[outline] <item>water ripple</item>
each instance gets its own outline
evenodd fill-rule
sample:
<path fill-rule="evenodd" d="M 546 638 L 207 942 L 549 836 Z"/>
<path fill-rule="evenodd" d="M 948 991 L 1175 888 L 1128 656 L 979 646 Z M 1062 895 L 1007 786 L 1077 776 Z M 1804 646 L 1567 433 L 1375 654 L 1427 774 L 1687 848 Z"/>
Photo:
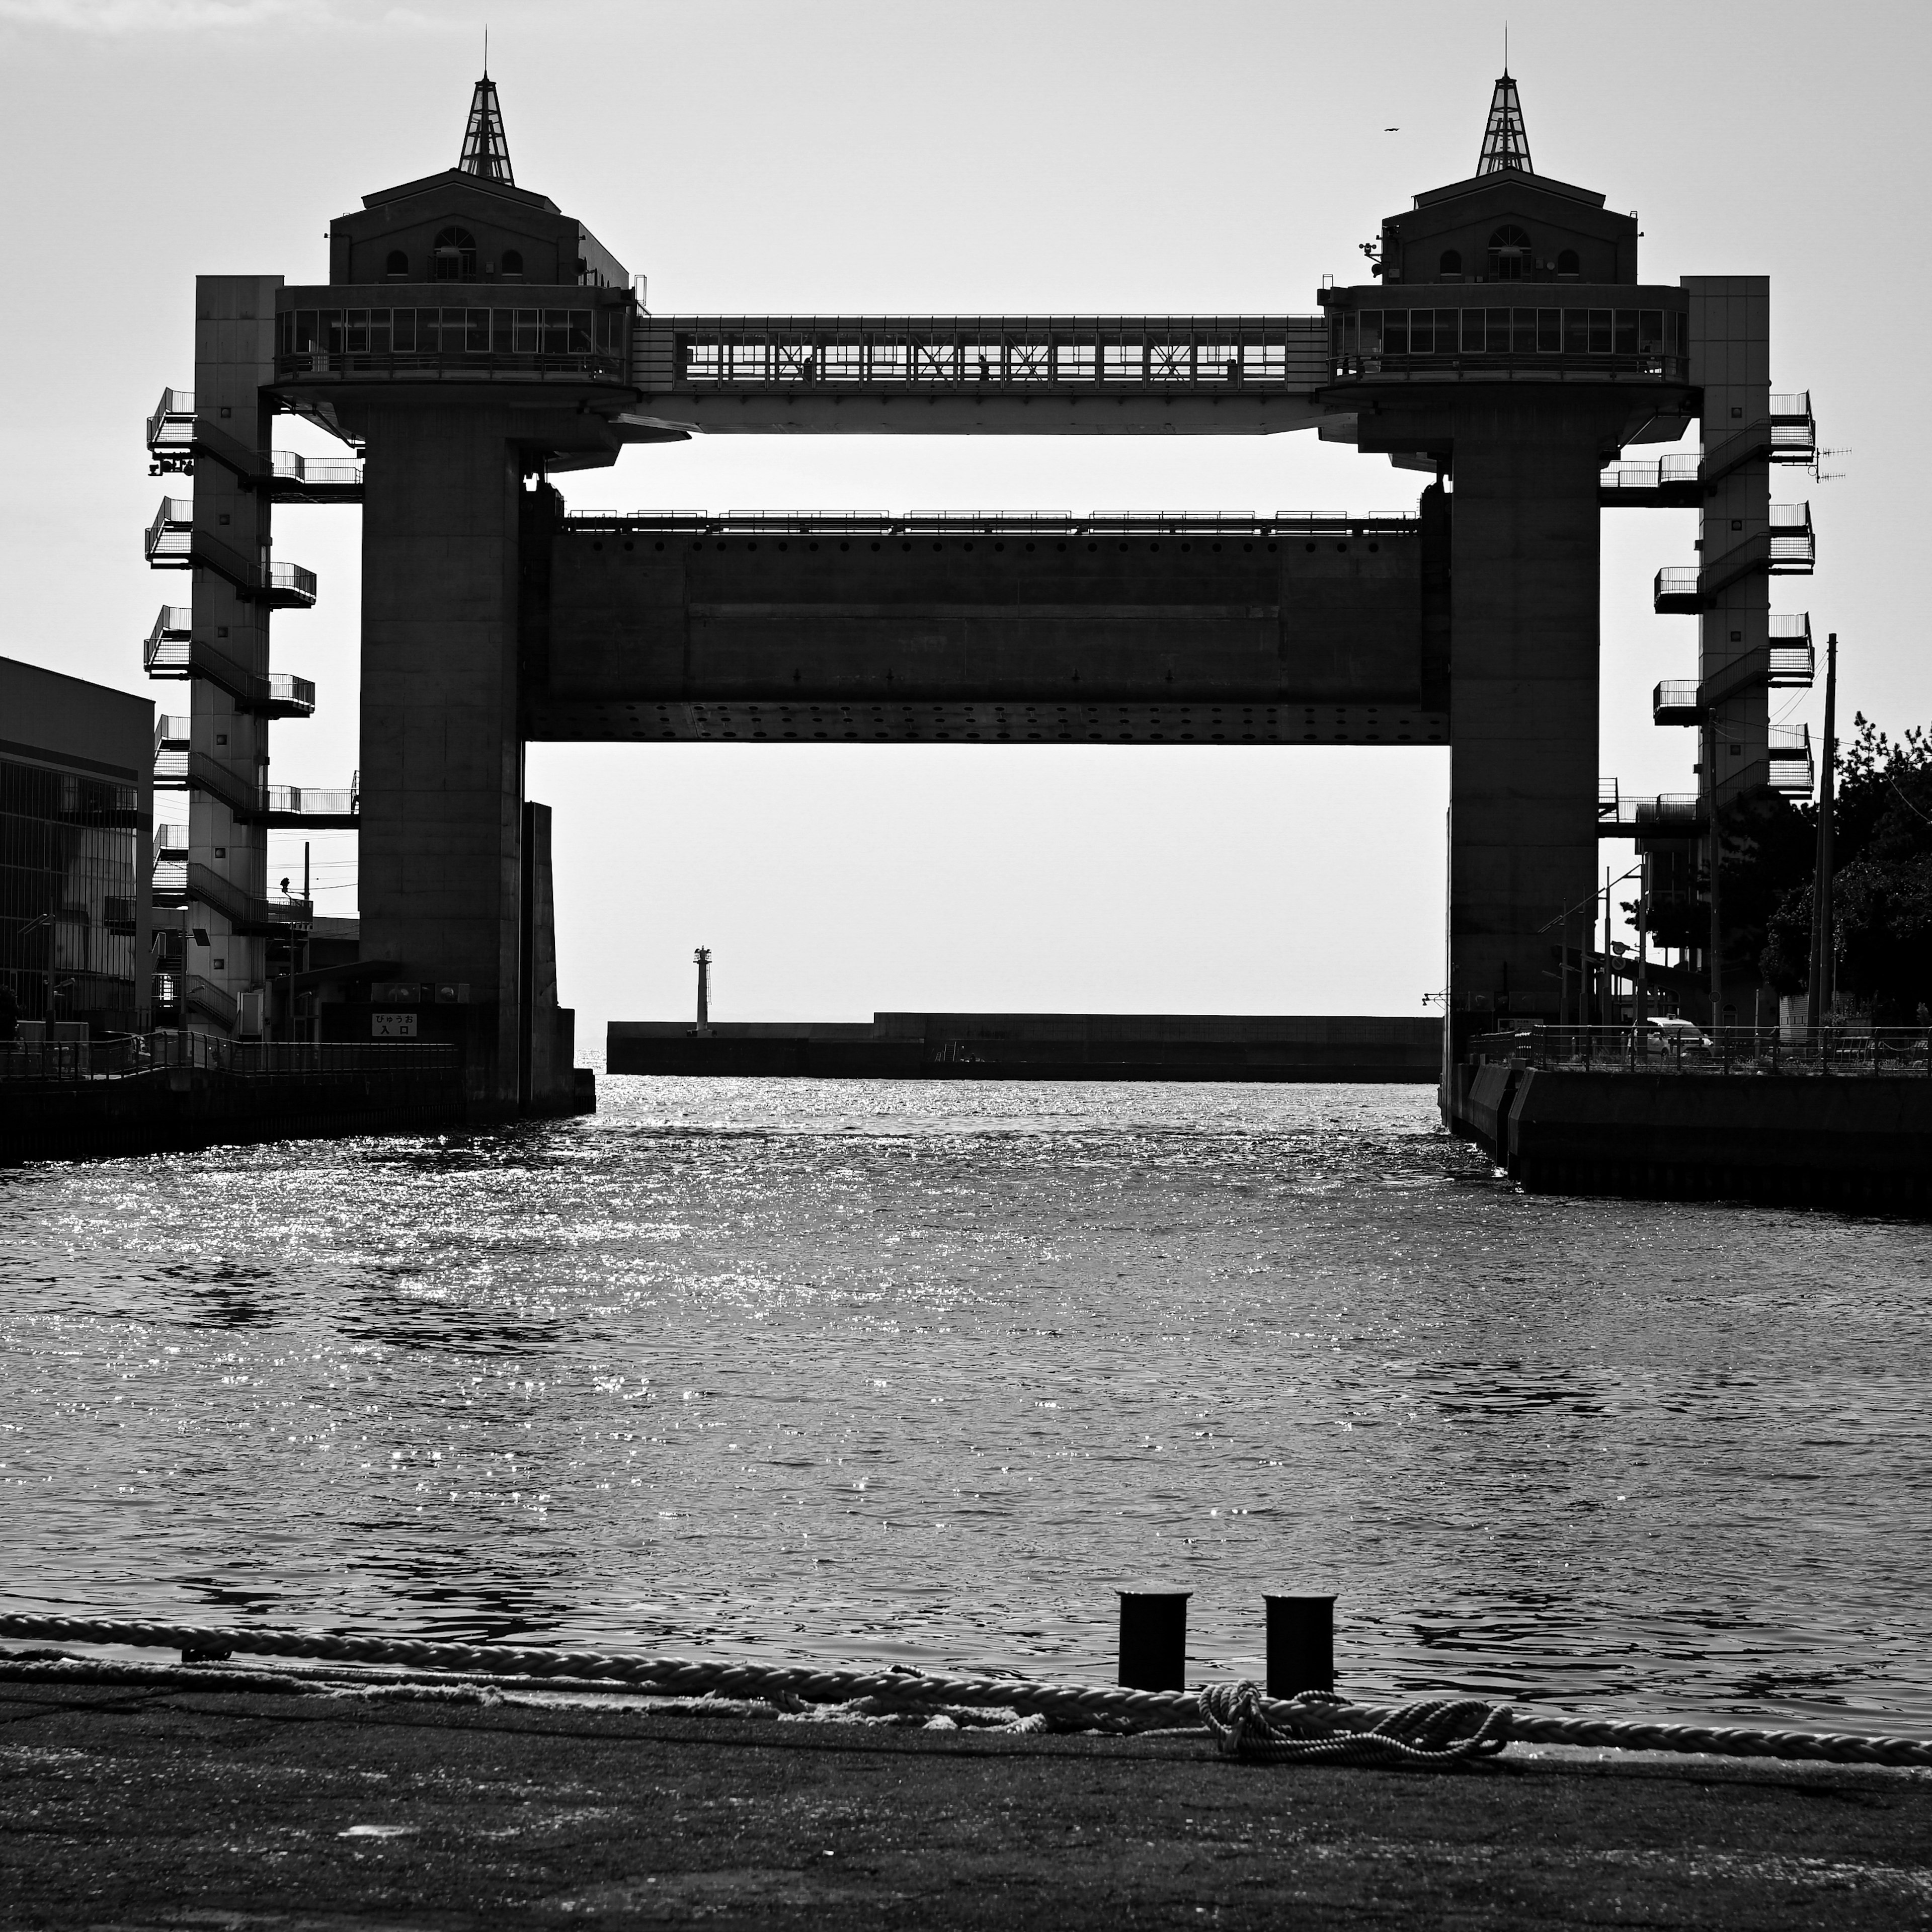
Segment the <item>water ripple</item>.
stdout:
<path fill-rule="evenodd" d="M 1733 1207 L 1528 1198 L 1435 1128 L 1432 1097 L 1416 1090 L 614 1080 L 595 1118 L 465 1138 L 304 1144 L 0 1174 L 0 1549 L 8 1606 L 820 1659 L 1110 1676 L 1117 1586 L 1190 1588 L 1196 1669 L 1258 1673 L 1264 1592 L 1334 1591 L 1346 1685 L 1370 1696 L 1455 1689 L 1576 1708 L 1932 1730 L 1929 1652 L 1932 1229 Z"/>

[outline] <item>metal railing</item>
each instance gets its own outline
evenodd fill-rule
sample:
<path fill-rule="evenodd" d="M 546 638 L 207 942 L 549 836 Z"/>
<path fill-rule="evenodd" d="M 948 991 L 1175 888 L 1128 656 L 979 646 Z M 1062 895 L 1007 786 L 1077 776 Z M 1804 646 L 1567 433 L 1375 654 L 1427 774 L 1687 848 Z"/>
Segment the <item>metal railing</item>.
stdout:
<path fill-rule="evenodd" d="M 185 455 L 191 446 L 195 404 L 194 392 L 164 388 L 155 410 L 146 421 L 146 444 L 152 456 L 177 459 Z"/>
<path fill-rule="evenodd" d="M 1600 836 L 1641 837 L 1650 832 L 1667 832 L 1681 835 L 1701 829 L 1706 820 L 1702 800 L 1696 794 L 1676 794 L 1640 798 L 1618 796 L 1613 812 L 1606 812 L 1600 802 L 1598 820 Z"/>
<path fill-rule="evenodd" d="M 359 462 L 348 459 L 318 458 L 286 451 L 274 451 L 271 457 L 271 473 L 276 482 L 326 488 L 361 488 L 364 481 L 364 466 Z"/>
<path fill-rule="evenodd" d="M 150 565 L 188 566 L 193 534 L 194 508 L 192 498 L 164 496 L 154 518 L 144 534 L 144 554 Z"/>
<path fill-rule="evenodd" d="M 461 1067 L 460 1049 L 453 1043 L 433 1042 L 335 1042 L 306 1043 L 246 1041 L 192 1032 L 157 1032 L 148 1038 L 155 1064 L 171 1066 L 189 1066 L 250 1078 L 282 1078 L 380 1073 L 458 1073 Z"/>
<path fill-rule="evenodd" d="M 559 378 L 578 381 L 622 382 L 627 375 L 621 356 L 601 351 L 550 354 L 466 351 L 353 353 L 315 350 L 278 356 L 274 365 L 278 381 L 303 382 L 317 379 L 410 380 L 463 378 L 474 381 Z"/>
<path fill-rule="evenodd" d="M 68 1082 L 112 1076 L 134 1070 L 137 1061 L 132 1036 L 109 1036 L 100 1040 L 26 1040 L 0 1042 L 0 1080 Z"/>
<path fill-rule="evenodd" d="M 164 732 L 178 729 L 185 737 L 186 719 L 164 719 L 157 727 L 154 783 L 162 788 L 202 790 L 220 800 L 243 823 L 297 824 L 326 822 L 338 825 L 359 817 L 359 776 L 347 788 L 263 784 L 223 764 L 210 754 L 188 749 L 184 742 L 164 737 Z"/>
<path fill-rule="evenodd" d="M 1767 683 L 1773 686 L 1809 688 L 1815 680 L 1815 654 L 1808 613 L 1775 614 L 1769 620 Z"/>
<path fill-rule="evenodd" d="M 626 513 L 596 509 L 572 512 L 565 525 L 572 532 L 614 531 L 688 535 L 880 536 L 949 535 L 1094 536 L 1177 536 L 1398 537 L 1416 535 L 1420 524 L 1413 518 L 1336 513 L 1285 512 L 1274 514 L 998 512 L 936 511 L 914 512 L 743 511 L 638 511 Z"/>
<path fill-rule="evenodd" d="M 1694 491 L 1698 482 L 1700 456 L 1695 453 L 1678 453 L 1651 463 L 1621 462 L 1606 466 L 1600 474 L 1600 488 L 1604 492 L 1653 494 L 1665 490 Z"/>
<path fill-rule="evenodd" d="M 242 708 L 263 711 L 272 716 L 304 716 L 312 715 L 316 699 L 314 681 L 286 673 L 256 674 L 248 670 L 206 640 L 193 638 L 190 606 L 164 606 L 143 646 L 143 667 L 148 676 L 158 679 L 207 678 L 232 697 Z"/>
<path fill-rule="evenodd" d="M 257 898 L 199 862 L 165 860 L 167 878 L 164 884 L 158 867 L 154 885 L 157 891 L 196 901 L 221 914 L 238 935 L 247 937 L 279 934 L 291 925 L 304 926 L 313 920 L 313 902 L 292 898 Z"/>
<path fill-rule="evenodd" d="M 1551 1070 L 1720 1076 L 1779 1073 L 1870 1077 L 1875 1075 L 1925 1076 L 1932 1072 L 1932 1028 L 1876 1028 L 1857 1032 L 1844 1027 L 1720 1027 L 1558 1026 L 1537 1024 L 1520 1030 L 1480 1036 L 1471 1042 L 1468 1057 L 1474 1062 Z"/>
<path fill-rule="evenodd" d="M 1653 721 L 1658 723 L 1695 722 L 1701 718 L 1703 711 L 1699 698 L 1700 686 L 1697 680 L 1670 680 L 1659 682 L 1653 689 Z"/>
<path fill-rule="evenodd" d="M 172 1010 L 179 1015 L 184 997 L 188 1011 L 199 1012 L 224 1029 L 231 1032 L 238 1016 L 238 1005 L 227 992 L 199 974 L 164 971 L 152 974 L 152 987 L 153 1001 L 158 1012 Z"/>
<path fill-rule="evenodd" d="M 274 817 L 294 820 L 355 817 L 359 814 L 359 784 L 353 784 L 347 788 L 270 785 L 265 788 L 264 804 L 266 811 Z"/>
<path fill-rule="evenodd" d="M 143 646 L 143 667 L 149 676 L 162 677 L 188 675 L 193 609 L 189 605 L 164 605 Z"/>
<path fill-rule="evenodd" d="M 144 536 L 144 554 L 151 567 L 168 568 L 207 568 L 226 579 L 244 597 L 283 605 L 312 606 L 316 598 L 315 572 L 296 564 L 255 560 L 220 538 L 194 528 L 193 499 L 165 496 Z"/>
<path fill-rule="evenodd" d="M 312 715 L 316 701 L 316 688 L 314 681 L 289 674 L 271 672 L 266 676 L 265 701 L 284 715 Z"/>
<path fill-rule="evenodd" d="M 308 1043 L 244 1041 L 200 1031 L 160 1030 L 148 1034 L 111 1034 L 79 1041 L 0 1042 L 0 1079 L 72 1083 L 127 1078 L 176 1068 L 193 1068 L 246 1080 L 288 1080 L 380 1074 L 455 1080 L 462 1071 L 460 1050 L 453 1044 L 434 1042 Z"/>
<path fill-rule="evenodd" d="M 1815 783 L 1815 766 L 1808 724 L 1793 727 L 1775 725 L 1768 727 L 1767 783 L 1772 788 L 1791 796 L 1810 796 Z"/>

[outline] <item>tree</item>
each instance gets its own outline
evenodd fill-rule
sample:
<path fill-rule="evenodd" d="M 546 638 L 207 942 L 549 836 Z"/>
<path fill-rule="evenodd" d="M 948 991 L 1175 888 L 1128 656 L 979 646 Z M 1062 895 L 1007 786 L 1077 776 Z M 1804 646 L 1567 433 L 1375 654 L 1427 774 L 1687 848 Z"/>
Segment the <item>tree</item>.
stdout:
<path fill-rule="evenodd" d="M 1880 1024 L 1909 1024 L 1932 996 L 1932 740 L 1923 728 L 1910 728 L 1895 742 L 1861 713 L 1854 717 L 1854 740 L 1840 760 L 1836 792 L 1833 898 L 1837 985 L 1842 992 L 1870 1004 Z M 1812 890 L 1810 880 L 1790 890 L 1768 920 L 1760 967 L 1768 982 L 1783 994 L 1804 991 L 1808 979 Z M 1816 807 L 1802 813 L 1815 832 Z"/>
<path fill-rule="evenodd" d="M 1790 894 L 1808 880 L 1812 868 L 1816 819 L 1768 787 L 1757 787 L 1725 800 L 1720 810 L 1723 921 L 1726 978 L 1748 979 L 1767 944 L 1768 927 Z M 1652 940 L 1663 946 L 1702 950 L 1710 944 L 1708 886 L 1699 880 L 1692 848 L 1660 848 L 1654 853 L 1648 930 Z"/>

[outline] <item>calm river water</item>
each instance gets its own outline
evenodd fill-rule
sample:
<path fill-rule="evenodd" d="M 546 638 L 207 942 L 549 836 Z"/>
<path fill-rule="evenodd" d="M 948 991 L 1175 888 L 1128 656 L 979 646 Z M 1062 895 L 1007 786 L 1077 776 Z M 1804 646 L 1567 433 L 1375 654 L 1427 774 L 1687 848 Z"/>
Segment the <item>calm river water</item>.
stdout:
<path fill-rule="evenodd" d="M 1426 1089 L 607 1080 L 596 1118 L 465 1141 L 320 1143 L 0 1173 L 0 1605 L 828 1661 L 902 1661 L 1111 1682 L 1118 1586 L 1191 1588 L 1190 1675 L 1260 1674 L 1264 1592 L 1335 1592 L 1343 1688 L 1365 1695 L 1453 1689 L 1616 1713 L 1714 1713 L 1932 1734 L 1932 1228 L 1746 1208 L 1526 1198 L 1438 1130 Z"/>

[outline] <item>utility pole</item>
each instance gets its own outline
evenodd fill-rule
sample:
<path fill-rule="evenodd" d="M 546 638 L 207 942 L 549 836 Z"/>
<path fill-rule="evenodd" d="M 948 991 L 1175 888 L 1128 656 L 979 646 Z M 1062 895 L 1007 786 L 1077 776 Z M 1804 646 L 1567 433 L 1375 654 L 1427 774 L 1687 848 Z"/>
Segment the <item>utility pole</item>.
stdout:
<path fill-rule="evenodd" d="M 1637 908 L 1638 960 L 1634 1016 L 1634 1024 L 1641 1028 L 1647 1018 L 1648 972 L 1647 932 L 1651 883 L 1651 854 L 1646 850 L 1640 857 Z"/>
<path fill-rule="evenodd" d="M 1813 917 L 1807 1003 L 1807 1027 L 1813 1031 L 1830 1023 L 1834 1004 L 1833 910 L 1835 752 L 1835 690 L 1838 642 L 1834 632 L 1828 638 L 1824 737 L 1813 898 Z"/>
<path fill-rule="evenodd" d="M 1714 716 L 1707 719 L 1706 729 L 1705 764 L 1708 794 L 1708 872 L 1711 1025 L 1714 1030 L 1723 1024 L 1723 930 L 1721 912 L 1721 835 L 1719 808 L 1717 760 L 1718 727 Z"/>
<path fill-rule="evenodd" d="M 710 1030 L 709 1022 L 710 971 L 712 955 L 710 948 L 700 946 L 695 950 L 693 957 L 698 969 L 697 998 L 696 1031 L 700 1034 L 708 1034 Z"/>

